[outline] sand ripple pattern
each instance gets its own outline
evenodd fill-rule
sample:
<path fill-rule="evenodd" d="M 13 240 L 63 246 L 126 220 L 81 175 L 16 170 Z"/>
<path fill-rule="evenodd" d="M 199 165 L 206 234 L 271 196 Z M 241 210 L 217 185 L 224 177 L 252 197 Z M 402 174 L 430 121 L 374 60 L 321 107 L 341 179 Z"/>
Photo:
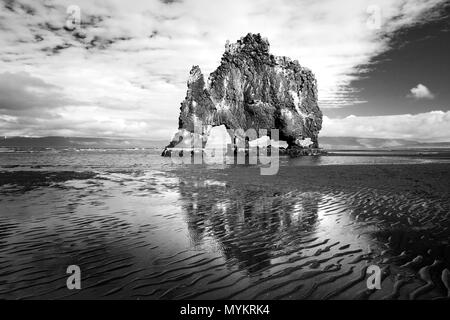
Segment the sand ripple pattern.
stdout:
<path fill-rule="evenodd" d="M 448 243 L 450 234 L 448 184 L 437 188 L 422 176 L 411 183 L 409 173 L 418 168 L 404 166 L 400 169 L 379 168 L 373 173 L 394 177 L 391 184 L 370 184 L 347 168 L 323 169 L 324 177 L 320 182 L 298 168 L 282 172 L 276 177 L 256 177 L 251 171 L 240 168 L 229 168 L 225 170 L 159 170 L 141 169 L 101 170 L 51 180 L 45 173 L 39 177 L 50 183 L 28 184 L 26 190 L 14 183 L 14 178 L 0 188 L 0 299 L 54 298 L 69 299 L 92 298 L 169 299 L 446 299 L 449 295 L 449 281 L 450 255 Z M 74 264 L 80 266 L 82 273 L 82 290 L 72 292 L 66 288 L 66 267 Z M 373 263 L 382 268 L 382 290 L 368 290 L 366 286 L 366 268 Z M 448 167 L 436 166 L 430 173 L 449 172 Z"/>

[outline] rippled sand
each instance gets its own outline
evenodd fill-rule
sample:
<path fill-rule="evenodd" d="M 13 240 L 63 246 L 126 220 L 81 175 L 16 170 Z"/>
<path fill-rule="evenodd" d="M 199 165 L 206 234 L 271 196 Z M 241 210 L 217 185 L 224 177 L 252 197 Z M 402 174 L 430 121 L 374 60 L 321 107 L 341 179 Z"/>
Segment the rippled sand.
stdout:
<path fill-rule="evenodd" d="M 300 166 L 284 165 L 277 176 L 259 176 L 259 168 L 243 166 L 215 169 L 198 166 L 152 168 L 140 165 L 118 168 L 92 166 L 75 170 L 39 168 L 35 170 L 21 167 L 0 173 L 0 299 L 51 298 L 208 299 L 430 299 L 447 297 L 449 284 L 446 268 L 450 268 L 450 199 L 450 164 L 430 164 Z M 73 264 L 81 266 L 82 278 L 80 291 L 69 291 L 66 287 L 66 267 Z M 382 270 L 382 290 L 367 290 L 366 267 L 377 264 Z"/>

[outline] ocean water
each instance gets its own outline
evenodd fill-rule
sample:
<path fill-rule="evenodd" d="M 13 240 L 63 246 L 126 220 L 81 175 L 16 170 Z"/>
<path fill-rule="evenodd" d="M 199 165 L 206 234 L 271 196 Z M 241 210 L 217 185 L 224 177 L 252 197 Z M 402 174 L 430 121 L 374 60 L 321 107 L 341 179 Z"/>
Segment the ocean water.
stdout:
<path fill-rule="evenodd" d="M 449 161 L 446 153 L 433 151 L 368 153 L 337 152 L 332 155 L 292 159 L 282 156 L 278 175 L 261 177 L 258 165 L 174 165 L 169 158 L 160 157 L 160 148 L 120 150 L 44 150 L 0 153 L 0 298 L 16 299 L 37 298 L 216 299 L 327 299 L 436 298 L 447 295 L 445 283 L 433 280 L 431 285 L 422 277 L 428 273 L 435 280 L 450 266 L 449 237 Z M 369 265 L 378 265 L 382 271 L 382 290 L 367 290 L 366 271 Z M 81 290 L 68 290 L 66 269 L 72 264 L 81 268 Z"/>

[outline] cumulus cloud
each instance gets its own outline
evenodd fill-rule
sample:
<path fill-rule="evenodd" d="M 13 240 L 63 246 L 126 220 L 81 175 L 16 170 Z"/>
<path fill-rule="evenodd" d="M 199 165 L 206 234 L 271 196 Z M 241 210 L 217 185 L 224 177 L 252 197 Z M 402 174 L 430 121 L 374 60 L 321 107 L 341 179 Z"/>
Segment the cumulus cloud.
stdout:
<path fill-rule="evenodd" d="M 119 92 L 107 92 L 116 88 L 110 84 L 107 74 L 100 78 L 91 79 L 92 88 L 82 88 L 74 87 L 71 91 L 70 82 L 63 88 L 46 82 L 25 72 L 13 73 L 0 73 L 0 132 L 4 135 L 15 136 L 19 135 L 28 136 L 42 136 L 55 135 L 68 136 L 139 137 L 151 139 L 157 139 L 170 134 L 173 130 L 163 115 L 153 114 L 145 110 L 145 106 L 140 107 L 140 103 L 129 91 L 130 97 Z M 129 103 L 133 104 L 135 108 L 131 109 Z M 126 88 L 127 83 L 121 84 Z"/>
<path fill-rule="evenodd" d="M 352 115 L 342 119 L 332 119 L 324 116 L 323 130 L 319 136 L 342 137 L 386 138 L 410 139 L 429 142 L 450 141 L 450 111 L 445 112 L 441 111 L 433 111 L 425 113 L 383 116 L 371 116 L 365 117 Z"/>
<path fill-rule="evenodd" d="M 407 95 L 407 97 L 418 99 L 434 99 L 435 95 L 424 85 L 422 84 L 418 84 L 417 86 L 411 89 L 410 90 L 410 94 Z"/>
<path fill-rule="evenodd" d="M 64 124 L 66 132 L 79 135 L 100 134 L 148 136 L 149 132 L 157 133 L 161 139 L 168 139 L 176 127 L 180 101 L 185 97 L 187 73 L 192 65 L 200 65 L 205 74 L 212 72 L 218 65 L 226 40 L 234 41 L 249 32 L 255 32 L 269 38 L 272 52 L 277 55 L 285 55 L 299 60 L 301 64 L 312 69 L 318 79 L 320 106 L 325 109 L 364 103 L 350 84 L 364 72 L 361 66 L 369 64 L 373 57 L 390 49 L 390 37 L 399 30 L 432 20 L 441 14 L 436 8 L 446 0 L 351 0 L 343 2 L 339 0 L 313 1 L 262 0 L 254 1 L 230 0 L 226 1 L 200 0 L 169 1 L 151 0 L 135 0 L 131 2 L 119 0 L 61 0 L 55 1 L 11 0 L 3 2 L 0 12 L 0 68 L 2 72 L 16 75 L 24 72 L 50 87 L 46 88 L 16 81 L 13 89 L 3 82 L 3 91 L 14 90 L 16 98 L 10 97 L 4 101 L 1 114 L 5 116 L 19 117 L 16 122 L 0 122 L 0 134 L 25 133 L 32 135 L 55 134 L 62 132 L 57 123 Z M 67 7 L 77 5 L 81 12 L 81 24 L 76 28 L 67 28 Z M 25 114 L 27 109 L 40 110 L 39 121 L 34 121 L 30 114 Z M 86 110 L 95 110 L 95 122 Z M 367 11 L 375 6 L 381 9 Z M 379 21 L 375 25 L 367 21 Z"/>

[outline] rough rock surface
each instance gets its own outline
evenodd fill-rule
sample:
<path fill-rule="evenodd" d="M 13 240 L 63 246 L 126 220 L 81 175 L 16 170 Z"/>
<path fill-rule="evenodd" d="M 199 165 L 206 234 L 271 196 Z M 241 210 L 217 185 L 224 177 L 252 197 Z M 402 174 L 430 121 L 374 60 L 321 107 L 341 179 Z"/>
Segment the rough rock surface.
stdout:
<path fill-rule="evenodd" d="M 179 120 L 179 132 L 168 147 L 175 147 L 183 138 L 187 132 L 194 132 L 194 125 L 197 120 L 201 120 L 204 126 L 213 126 L 224 125 L 229 129 L 265 129 L 269 130 L 275 128 L 280 130 L 279 139 L 287 142 L 290 148 L 318 148 L 318 136 L 322 123 L 322 113 L 318 106 L 317 83 L 313 73 L 308 69 L 301 66 L 298 61 L 293 61 L 286 57 L 277 57 L 269 53 L 269 42 L 258 34 L 249 34 L 232 44 L 227 42 L 220 66 L 209 76 L 207 85 L 199 66 L 193 66 L 187 84 L 188 88 L 186 98 L 181 104 Z"/>

